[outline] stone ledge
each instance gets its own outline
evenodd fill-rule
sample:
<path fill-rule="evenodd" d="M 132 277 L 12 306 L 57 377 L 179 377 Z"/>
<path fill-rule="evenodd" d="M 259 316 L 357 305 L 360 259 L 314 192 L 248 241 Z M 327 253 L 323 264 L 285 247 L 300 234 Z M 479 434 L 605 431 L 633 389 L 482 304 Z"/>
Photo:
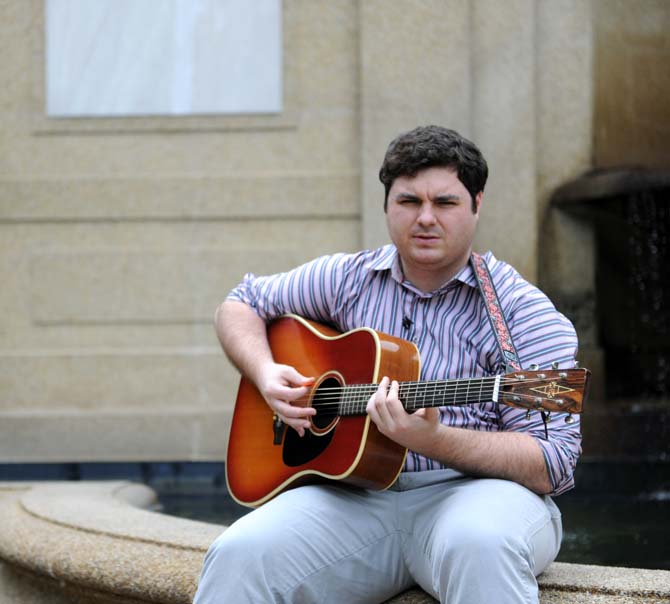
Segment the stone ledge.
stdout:
<path fill-rule="evenodd" d="M 155 503 L 155 493 L 147 487 L 129 482 L 39 483 L 0 483 L 0 599 L 9 604 L 63 604 L 67 602 L 105 604 L 189 604 L 194 594 L 203 558 L 211 541 L 223 530 L 222 526 L 177 518 L 144 509 Z M 539 579 L 542 604 L 612 604 L 670 602 L 670 571 L 621 568 L 555 563 Z M 391 599 L 387 604 L 432 604 L 436 601 L 420 590 L 412 589 Z"/>

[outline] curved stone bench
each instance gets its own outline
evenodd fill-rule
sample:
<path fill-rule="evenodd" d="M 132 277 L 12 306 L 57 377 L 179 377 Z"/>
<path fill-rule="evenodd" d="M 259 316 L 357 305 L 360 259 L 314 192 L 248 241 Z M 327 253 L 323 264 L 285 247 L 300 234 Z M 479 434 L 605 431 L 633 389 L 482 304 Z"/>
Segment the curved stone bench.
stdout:
<path fill-rule="evenodd" d="M 172 517 L 149 510 L 156 502 L 155 492 L 145 486 L 128 482 L 69 482 L 65 483 L 0 483 L 0 601 L 7 604 L 63 604 L 67 603 L 124 604 L 190 604 L 195 590 L 203 558 L 209 545 L 222 530 L 222 526 Z M 555 563 L 539 579 L 542 604 L 575 603 L 621 604 L 636 602 L 670 602 L 670 572 Z M 388 604 L 434 604 L 434 600 L 417 588 L 393 598 Z"/>

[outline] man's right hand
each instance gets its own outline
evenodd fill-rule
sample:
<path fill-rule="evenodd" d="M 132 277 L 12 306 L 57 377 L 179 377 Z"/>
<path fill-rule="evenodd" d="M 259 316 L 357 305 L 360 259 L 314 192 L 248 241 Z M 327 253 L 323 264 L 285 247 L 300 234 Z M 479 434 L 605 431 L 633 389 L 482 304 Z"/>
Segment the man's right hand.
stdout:
<path fill-rule="evenodd" d="M 315 379 L 304 376 L 291 366 L 275 363 L 267 338 L 267 328 L 265 322 L 245 303 L 233 300 L 226 300 L 218 307 L 215 317 L 215 327 L 217 335 L 225 352 L 239 371 L 254 383 L 270 407 L 282 421 L 293 428 L 302 436 L 310 425 L 309 417 L 316 414 L 316 410 L 308 405 L 308 394 Z"/>
<path fill-rule="evenodd" d="M 296 369 L 290 366 L 272 362 L 264 365 L 258 375 L 256 385 L 269 406 L 284 423 L 296 430 L 301 437 L 305 435 L 305 431 L 310 425 L 310 417 L 316 415 L 316 409 L 307 405 L 309 402 L 307 396 L 315 379 L 301 375 Z"/>

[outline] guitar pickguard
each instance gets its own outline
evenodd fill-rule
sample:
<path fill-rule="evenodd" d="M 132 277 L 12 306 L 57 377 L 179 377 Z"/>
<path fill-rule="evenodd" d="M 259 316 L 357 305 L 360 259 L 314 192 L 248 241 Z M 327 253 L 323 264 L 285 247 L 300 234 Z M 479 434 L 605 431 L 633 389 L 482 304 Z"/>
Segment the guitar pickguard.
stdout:
<path fill-rule="evenodd" d="M 332 440 L 334 432 L 330 431 L 324 434 L 317 435 L 308 430 L 302 438 L 295 430 L 289 428 L 286 432 L 284 440 L 282 455 L 283 462 L 286 466 L 293 467 L 300 466 L 313 460 L 326 450 Z"/>

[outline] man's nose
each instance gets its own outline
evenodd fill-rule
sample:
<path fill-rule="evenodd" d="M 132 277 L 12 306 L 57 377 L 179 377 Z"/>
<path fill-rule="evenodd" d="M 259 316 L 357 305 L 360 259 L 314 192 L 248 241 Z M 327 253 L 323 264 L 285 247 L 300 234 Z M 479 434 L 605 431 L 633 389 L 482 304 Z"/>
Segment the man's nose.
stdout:
<path fill-rule="evenodd" d="M 418 222 L 427 225 L 435 223 L 435 218 L 434 209 L 431 203 L 427 202 L 422 204 L 420 210 L 418 218 Z"/>

